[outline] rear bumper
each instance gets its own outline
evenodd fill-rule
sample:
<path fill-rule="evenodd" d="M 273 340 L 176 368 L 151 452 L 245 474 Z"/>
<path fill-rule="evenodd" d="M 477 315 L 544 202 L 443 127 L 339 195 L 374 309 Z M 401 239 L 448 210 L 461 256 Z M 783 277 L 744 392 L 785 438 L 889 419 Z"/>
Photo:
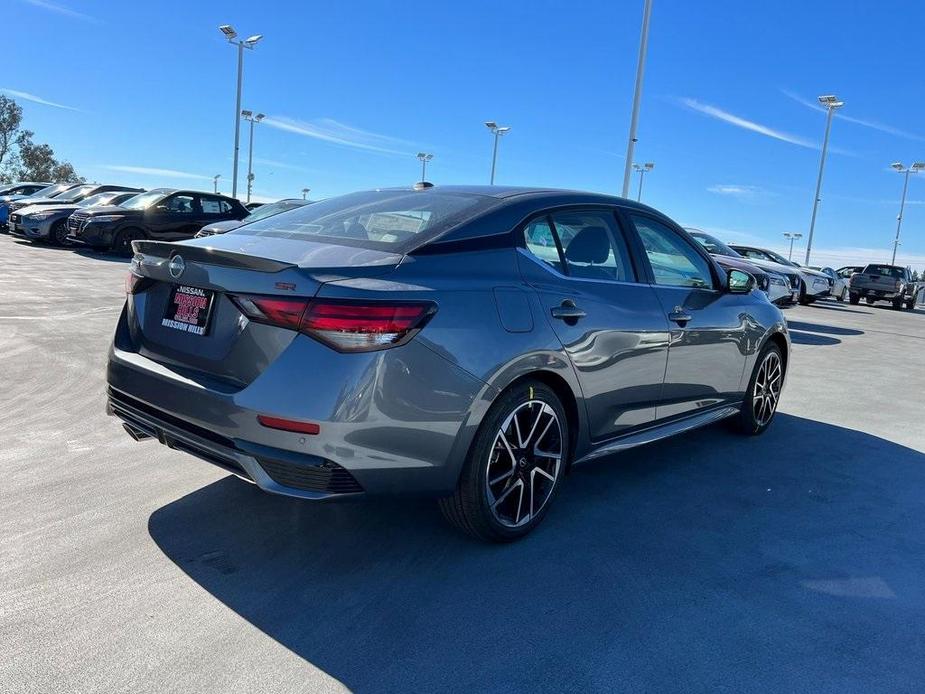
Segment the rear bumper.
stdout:
<path fill-rule="evenodd" d="M 109 412 L 136 429 L 170 447 L 187 452 L 257 484 L 264 491 L 309 499 L 324 500 L 368 494 L 442 495 L 453 491 L 469 444 L 490 398 L 487 386 L 430 349 L 413 341 L 402 347 L 376 353 L 341 355 L 305 336 L 299 336 L 249 385 L 237 388 L 204 375 L 179 370 L 133 350 L 124 310 L 109 357 L 107 378 L 110 389 Z M 258 413 L 319 424 L 319 435 L 307 435 L 261 427 L 257 420 Z"/>
<path fill-rule="evenodd" d="M 877 300 L 891 301 L 898 298 L 905 300 L 912 297 L 901 291 L 892 291 L 862 288 L 849 287 L 849 292 L 857 295 L 863 298 L 871 298 Z"/>

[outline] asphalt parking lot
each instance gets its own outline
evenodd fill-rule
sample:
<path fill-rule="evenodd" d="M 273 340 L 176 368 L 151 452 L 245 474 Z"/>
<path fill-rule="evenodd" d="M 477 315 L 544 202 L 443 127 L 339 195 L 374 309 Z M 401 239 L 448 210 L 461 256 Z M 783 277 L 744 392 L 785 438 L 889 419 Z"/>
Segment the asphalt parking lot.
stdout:
<path fill-rule="evenodd" d="M 3 375 L 0 415 L 0 692 L 39 692 L 602 691 L 920 692 L 925 671 L 925 480 L 925 312 L 824 303 L 786 311 L 795 348 L 778 419 L 763 438 L 743 439 L 719 425 L 575 470 L 540 530 L 513 546 L 482 546 L 452 532 L 430 501 L 389 501 L 321 506 L 267 495 L 194 459 L 151 442 L 135 444 L 104 411 L 104 363 L 113 325 L 121 307 L 124 260 L 22 244 L 0 235 L 0 363 Z"/>

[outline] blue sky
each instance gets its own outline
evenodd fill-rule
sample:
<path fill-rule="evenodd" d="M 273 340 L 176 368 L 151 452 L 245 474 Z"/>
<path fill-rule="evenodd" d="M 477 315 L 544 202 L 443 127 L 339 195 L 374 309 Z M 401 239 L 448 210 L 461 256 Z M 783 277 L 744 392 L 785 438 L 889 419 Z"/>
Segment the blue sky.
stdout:
<path fill-rule="evenodd" d="M 216 27 L 230 22 L 244 36 L 260 32 L 266 39 L 245 56 L 244 107 L 268 114 L 255 139 L 255 191 L 260 198 L 296 197 L 306 185 L 315 199 L 364 188 L 410 184 L 419 176 L 418 150 L 434 152 L 427 177 L 437 183 L 486 183 L 489 174 L 492 139 L 481 122 L 492 119 L 513 128 L 501 143 L 496 182 L 620 192 L 643 0 L 405 2 L 184 2 L 130 3 L 107 0 L 4 0 L 4 60 L 0 88 L 24 105 L 26 126 L 92 180 L 211 189 L 211 176 L 221 172 L 221 190 L 230 191 L 234 104 L 235 54 Z M 825 116 L 813 107 L 817 94 L 835 93 L 847 103 L 834 121 L 813 259 L 830 264 L 889 258 L 903 180 L 888 164 L 925 159 L 925 96 L 919 34 L 925 23 L 925 3 L 895 0 L 863 3 L 829 0 L 762 2 L 654 0 L 636 160 L 657 163 L 645 181 L 644 200 L 684 224 L 714 231 L 725 240 L 754 241 L 782 249 L 786 231 L 807 233 Z M 925 266 L 925 173 L 910 181 L 899 260 Z"/>

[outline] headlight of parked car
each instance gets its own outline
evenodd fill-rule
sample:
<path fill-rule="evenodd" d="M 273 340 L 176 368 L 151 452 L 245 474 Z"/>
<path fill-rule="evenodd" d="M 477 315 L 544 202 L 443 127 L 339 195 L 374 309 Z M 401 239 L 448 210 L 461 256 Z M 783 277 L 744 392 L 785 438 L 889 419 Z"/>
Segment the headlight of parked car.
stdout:
<path fill-rule="evenodd" d="M 769 278 L 770 284 L 781 286 L 787 286 L 787 282 L 782 277 L 778 276 L 771 275 Z"/>
<path fill-rule="evenodd" d="M 52 212 L 37 212 L 23 217 L 23 221 L 41 221 L 46 219 L 56 214 Z"/>
<path fill-rule="evenodd" d="M 87 220 L 89 224 L 90 223 L 106 223 L 115 222 L 123 219 L 123 215 L 103 215 L 101 216 L 91 217 Z"/>

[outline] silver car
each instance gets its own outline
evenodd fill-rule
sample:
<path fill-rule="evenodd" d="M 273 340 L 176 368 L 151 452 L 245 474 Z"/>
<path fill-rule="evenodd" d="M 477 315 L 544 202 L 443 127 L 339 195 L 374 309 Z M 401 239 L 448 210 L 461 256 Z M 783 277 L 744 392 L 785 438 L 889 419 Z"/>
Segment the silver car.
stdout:
<path fill-rule="evenodd" d="M 799 274 L 801 282 L 799 289 L 799 304 L 808 305 L 831 294 L 832 286 L 832 281 L 826 274 L 810 268 L 803 267 L 769 249 L 760 248 L 738 244 L 729 244 L 732 248 L 742 256 L 764 268 L 779 272 L 788 269 Z"/>
<path fill-rule="evenodd" d="M 741 270 L 723 271 L 703 248 L 669 218 L 644 205 L 600 194 L 516 188 L 462 186 L 368 191 L 325 200 L 215 236 L 178 243 L 135 241 L 125 305 L 117 327 L 108 361 L 108 408 L 136 440 L 152 439 L 198 457 L 274 493 L 318 501 L 382 494 L 425 494 L 439 497 L 444 516 L 461 529 L 484 540 L 507 541 L 522 537 L 541 521 L 570 467 L 730 417 L 745 434 L 763 433 L 774 417 L 791 353 L 784 316 Z"/>
<path fill-rule="evenodd" d="M 15 212 L 11 213 L 7 225 L 9 233 L 13 236 L 35 242 L 45 242 L 63 246 L 69 243 L 67 237 L 68 233 L 67 222 L 71 214 L 80 209 L 89 207 L 118 205 L 137 194 L 133 191 L 108 191 L 92 195 L 79 202 L 63 203 L 59 205 L 37 205 L 22 208 Z"/>

